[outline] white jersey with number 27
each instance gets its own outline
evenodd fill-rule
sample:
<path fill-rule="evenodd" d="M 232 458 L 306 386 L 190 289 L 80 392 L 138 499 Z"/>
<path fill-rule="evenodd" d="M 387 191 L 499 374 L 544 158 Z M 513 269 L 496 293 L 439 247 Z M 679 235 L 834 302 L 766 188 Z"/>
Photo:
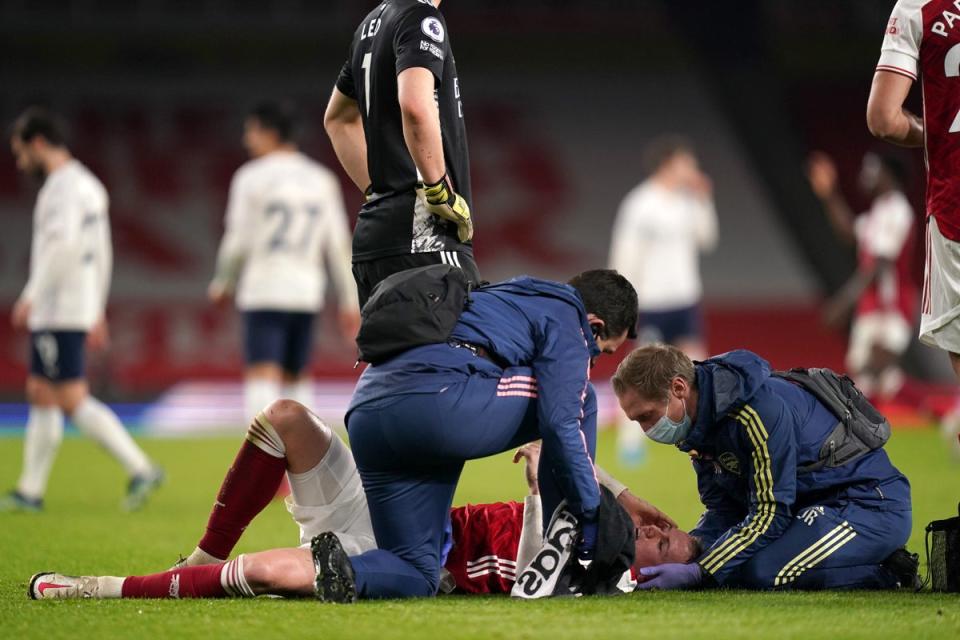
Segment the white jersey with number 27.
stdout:
<path fill-rule="evenodd" d="M 236 173 L 231 184 L 226 221 L 226 232 L 220 249 L 219 264 L 240 264 L 237 304 L 242 310 L 270 310 L 312 312 L 322 307 L 327 277 L 324 261 L 326 259 L 338 293 L 341 308 L 356 308 L 357 302 L 350 261 L 350 235 L 339 182 L 333 173 L 301 153 L 294 151 L 275 151 L 245 164 Z"/>

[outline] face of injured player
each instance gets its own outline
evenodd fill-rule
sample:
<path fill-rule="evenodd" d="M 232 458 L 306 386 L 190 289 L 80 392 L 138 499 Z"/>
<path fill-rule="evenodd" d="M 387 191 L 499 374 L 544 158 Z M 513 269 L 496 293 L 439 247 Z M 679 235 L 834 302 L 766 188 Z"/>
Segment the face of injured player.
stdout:
<path fill-rule="evenodd" d="M 700 553 L 698 541 L 687 533 L 677 528 L 666 530 L 654 525 L 644 525 L 637 528 L 636 532 L 635 557 L 634 568 L 637 569 L 667 563 L 688 563 L 693 561 Z"/>
<path fill-rule="evenodd" d="M 26 142 L 14 135 L 10 141 L 11 149 L 16 161 L 17 168 L 27 176 L 41 182 L 45 179 L 46 173 L 39 147 L 43 146 L 43 140 L 38 136 L 32 139 L 31 142 Z"/>

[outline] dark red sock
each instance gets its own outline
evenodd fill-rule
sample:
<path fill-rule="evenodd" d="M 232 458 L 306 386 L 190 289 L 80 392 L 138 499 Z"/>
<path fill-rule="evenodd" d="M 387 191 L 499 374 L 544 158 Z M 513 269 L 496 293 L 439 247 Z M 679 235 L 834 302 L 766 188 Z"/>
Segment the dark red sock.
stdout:
<path fill-rule="evenodd" d="M 215 504 L 209 517 L 205 534 L 198 544 L 201 549 L 217 558 L 227 559 L 242 533 L 256 515 L 268 505 L 275 494 L 286 469 L 286 460 L 268 454 L 248 441 L 244 441 L 222 484 Z"/>
<path fill-rule="evenodd" d="M 132 576 L 125 579 L 120 593 L 123 598 L 218 598 L 228 596 L 221 583 L 220 574 L 224 563 L 219 564 L 188 567 L 145 576 Z"/>

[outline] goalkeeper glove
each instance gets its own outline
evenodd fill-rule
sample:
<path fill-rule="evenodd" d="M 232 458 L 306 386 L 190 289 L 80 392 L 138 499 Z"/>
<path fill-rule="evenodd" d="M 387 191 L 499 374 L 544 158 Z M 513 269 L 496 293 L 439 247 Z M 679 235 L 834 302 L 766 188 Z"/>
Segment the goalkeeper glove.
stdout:
<path fill-rule="evenodd" d="M 424 185 L 423 190 L 424 198 L 427 210 L 432 214 L 457 224 L 458 237 L 461 242 L 465 243 L 471 241 L 473 234 L 473 225 L 469 206 L 464 198 L 449 187 L 446 174 L 436 183 Z"/>

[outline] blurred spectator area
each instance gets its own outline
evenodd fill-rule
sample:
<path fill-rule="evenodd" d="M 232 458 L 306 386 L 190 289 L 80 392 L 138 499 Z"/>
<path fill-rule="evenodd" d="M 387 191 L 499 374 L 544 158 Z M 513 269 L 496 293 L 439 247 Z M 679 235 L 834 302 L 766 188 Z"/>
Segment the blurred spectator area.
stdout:
<path fill-rule="evenodd" d="M 559 279 L 605 264 L 612 221 L 622 196 L 642 179 L 641 150 L 658 132 L 681 132 L 696 142 L 705 170 L 714 178 L 720 222 L 720 247 L 703 262 L 711 350 L 753 346 L 777 364 L 842 364 L 843 336 L 819 329 L 816 304 L 831 284 L 793 231 L 791 220 L 821 216 L 810 201 L 790 197 L 780 184 L 803 189 L 802 161 L 809 148 L 822 148 L 838 156 L 848 182 L 868 137 L 861 114 L 888 9 L 866 2 L 745 2 L 741 9 L 719 9 L 716 3 L 676 3 L 617 0 L 451 0 L 443 5 L 456 54 L 470 141 L 477 224 L 476 254 L 484 277 L 495 280 L 523 273 Z M 57 0 L 40 3 L 0 0 L 0 115 L 6 125 L 26 104 L 41 101 L 67 114 L 75 153 L 109 188 L 116 257 L 110 309 L 115 346 L 93 364 L 110 374 L 108 394 L 145 397 L 185 378 L 232 378 L 240 373 L 239 329 L 236 314 L 206 307 L 203 294 L 213 267 L 230 177 L 245 158 L 240 142 L 243 113 L 259 99 L 284 96 L 298 101 L 304 117 L 302 149 L 333 168 L 337 164 L 322 128 L 323 109 L 358 21 L 376 3 L 358 0 L 291 1 Z M 26 279 L 34 186 L 17 174 L 10 154 L 0 152 L 0 304 L 10 307 Z M 0 395 L 16 396 L 21 388 L 27 343 L 0 322 Z M 352 354 L 330 326 L 316 337 L 315 373 L 334 377 L 354 375 Z M 756 124 L 757 136 L 745 135 L 738 107 L 772 99 L 781 107 Z M 705 25 L 728 35 L 744 24 L 755 32 L 745 47 L 717 44 L 702 35 Z M 738 66 L 766 77 L 730 99 L 726 74 Z M 361 197 L 341 171 L 349 211 L 356 211 Z M 816 60 L 826 64 L 832 53 L 843 60 L 824 77 Z M 779 163 L 764 161 L 764 148 L 781 149 Z M 817 52 L 804 49 L 803 38 L 824 22 L 814 30 Z"/>

